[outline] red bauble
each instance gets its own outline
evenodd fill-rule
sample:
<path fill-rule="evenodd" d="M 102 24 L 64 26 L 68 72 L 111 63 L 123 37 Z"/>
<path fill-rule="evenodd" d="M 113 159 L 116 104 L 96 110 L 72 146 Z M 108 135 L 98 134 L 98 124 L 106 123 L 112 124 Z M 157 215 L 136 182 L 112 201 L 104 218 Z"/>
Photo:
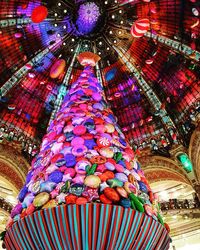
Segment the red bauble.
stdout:
<path fill-rule="evenodd" d="M 34 9 L 32 12 L 31 16 L 32 22 L 36 23 L 40 23 L 41 22 L 47 17 L 48 13 L 48 11 L 46 7 L 44 6 L 39 6 L 35 8 Z"/>

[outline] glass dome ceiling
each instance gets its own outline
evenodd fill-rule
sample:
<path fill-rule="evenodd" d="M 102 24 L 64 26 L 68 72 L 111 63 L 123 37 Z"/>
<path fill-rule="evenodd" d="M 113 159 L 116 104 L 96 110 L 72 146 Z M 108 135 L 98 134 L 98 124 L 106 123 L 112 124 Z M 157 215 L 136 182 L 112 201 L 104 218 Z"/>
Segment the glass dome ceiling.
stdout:
<path fill-rule="evenodd" d="M 67 93 L 70 84 L 78 78 L 82 69 L 75 58 L 80 52 L 89 51 L 96 53 L 102 58 L 95 70 L 96 75 L 104 87 L 106 97 L 124 132 L 134 149 L 141 149 L 150 147 L 153 152 L 167 156 L 172 146 L 180 144 L 187 146 L 192 132 L 195 128 L 197 117 L 200 111 L 200 86 L 199 73 L 200 45 L 199 2 L 194 0 L 183 1 L 179 0 L 141 1 L 112 1 L 89 1 L 79 0 L 69 1 L 9 0 L 2 0 L 0 11 L 0 73 L 1 77 L 0 86 L 0 137 L 22 141 L 25 151 L 33 155 L 43 136 L 49 123 L 62 103 L 63 96 Z M 130 31 L 133 24 L 141 18 L 149 19 L 150 27 L 146 33 L 139 38 L 134 38 Z M 46 6 L 48 10 L 48 17 L 42 23 L 32 23 L 31 14 L 34 8 L 41 5 Z M 66 63 L 65 71 L 57 79 L 52 79 L 49 74 L 51 67 L 57 59 L 64 59 Z"/>

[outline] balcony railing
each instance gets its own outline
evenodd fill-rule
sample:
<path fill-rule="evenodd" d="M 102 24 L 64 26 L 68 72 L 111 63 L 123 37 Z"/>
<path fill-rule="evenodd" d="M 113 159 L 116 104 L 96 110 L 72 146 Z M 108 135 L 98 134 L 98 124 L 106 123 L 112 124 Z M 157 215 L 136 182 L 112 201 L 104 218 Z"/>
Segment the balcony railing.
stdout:
<path fill-rule="evenodd" d="M 200 203 L 197 199 L 193 200 L 186 200 L 188 199 L 182 200 L 174 199 L 170 199 L 170 200 L 166 202 L 162 202 L 160 203 L 161 207 L 161 210 L 164 211 L 168 210 L 183 209 L 191 209 L 200 208 Z"/>

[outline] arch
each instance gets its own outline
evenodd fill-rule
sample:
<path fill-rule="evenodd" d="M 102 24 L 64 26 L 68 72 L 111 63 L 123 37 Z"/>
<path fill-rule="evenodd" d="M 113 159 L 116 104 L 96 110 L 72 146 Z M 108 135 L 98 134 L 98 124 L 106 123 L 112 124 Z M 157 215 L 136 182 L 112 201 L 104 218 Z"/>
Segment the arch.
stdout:
<path fill-rule="evenodd" d="M 23 185 L 24 181 L 17 171 L 16 171 L 12 168 L 14 167 L 9 164 L 7 164 L 1 160 L 0 161 L 0 176 L 4 177 L 5 179 L 11 183 L 19 190 L 20 190 Z"/>
<path fill-rule="evenodd" d="M 188 183 L 186 184 L 192 185 L 191 181 L 190 180 L 184 170 L 180 168 L 178 164 L 174 161 L 165 157 L 159 156 L 148 156 L 146 157 L 144 156 L 139 158 L 139 161 L 141 164 L 146 176 L 150 183 L 153 181 L 158 180 L 177 180 L 183 183 Z"/>
<path fill-rule="evenodd" d="M 21 148 L 19 147 L 19 143 L 10 142 L 6 141 L 2 141 L 4 143 L 0 144 L 0 175 L 4 178 L 9 182 L 19 191 L 23 185 L 24 181 L 25 183 L 25 178 L 28 171 L 29 165 L 27 161 L 25 159 L 21 154 Z"/>
<path fill-rule="evenodd" d="M 189 149 L 189 158 L 191 159 L 193 166 L 195 174 L 197 178 L 198 182 L 200 182 L 200 124 L 199 124 L 193 133 L 190 140 Z"/>

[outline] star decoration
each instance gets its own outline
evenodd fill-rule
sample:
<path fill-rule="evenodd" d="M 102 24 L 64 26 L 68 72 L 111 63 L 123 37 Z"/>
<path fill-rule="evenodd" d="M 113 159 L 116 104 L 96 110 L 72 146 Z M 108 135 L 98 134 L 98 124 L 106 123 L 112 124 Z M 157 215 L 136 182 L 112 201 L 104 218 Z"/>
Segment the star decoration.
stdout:
<path fill-rule="evenodd" d="M 104 182 L 100 184 L 100 190 L 101 192 L 106 188 L 110 186 L 105 182 Z"/>
<path fill-rule="evenodd" d="M 94 188 L 89 188 L 87 186 L 85 190 L 82 194 L 83 196 L 89 198 L 89 201 L 97 200 L 99 198 L 98 189 Z"/>
<path fill-rule="evenodd" d="M 55 189 L 50 193 L 51 195 L 52 200 L 53 199 L 57 196 L 58 196 L 59 192 L 59 191 Z"/>
<path fill-rule="evenodd" d="M 127 176 L 130 176 L 128 175 L 132 173 L 127 169 L 125 169 L 124 172 Z"/>
<path fill-rule="evenodd" d="M 59 168 L 55 165 L 53 164 L 52 164 L 46 169 L 46 173 L 49 174 L 53 172 Z"/>
<path fill-rule="evenodd" d="M 64 175 L 63 176 L 62 182 L 65 182 L 72 179 L 69 173 Z"/>
<path fill-rule="evenodd" d="M 64 193 L 60 193 L 56 198 L 59 204 L 64 203 L 65 203 L 65 197 L 68 195 Z"/>
<path fill-rule="evenodd" d="M 60 182 L 56 187 L 56 190 L 59 191 L 60 191 L 63 186 L 65 183 L 64 182 Z"/>
<path fill-rule="evenodd" d="M 51 192 L 55 187 L 56 183 L 49 181 L 48 181 L 41 183 L 41 184 L 40 188 L 41 187 L 40 191 L 43 192 Z"/>

